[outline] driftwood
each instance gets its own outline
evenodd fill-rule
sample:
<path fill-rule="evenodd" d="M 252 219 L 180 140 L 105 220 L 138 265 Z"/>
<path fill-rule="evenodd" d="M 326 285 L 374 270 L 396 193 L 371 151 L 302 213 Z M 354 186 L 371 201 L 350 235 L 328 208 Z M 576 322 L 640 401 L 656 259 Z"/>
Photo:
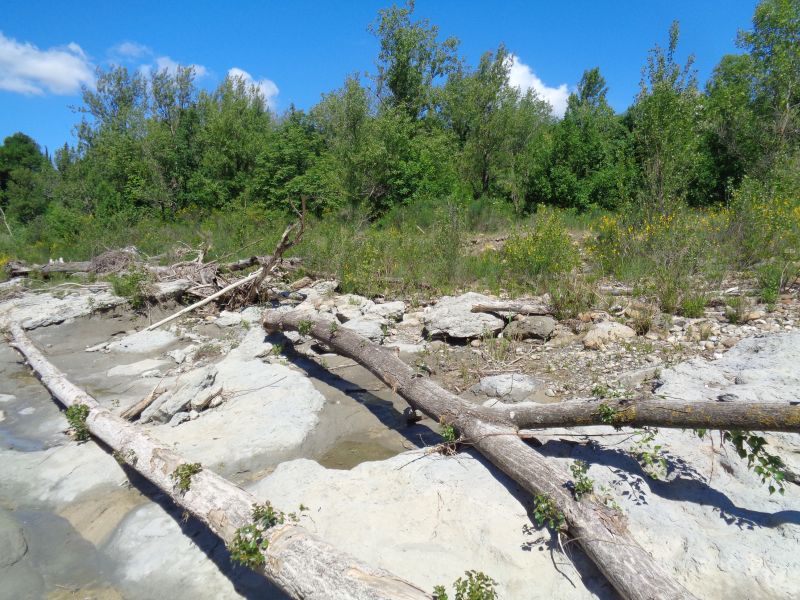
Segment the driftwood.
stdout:
<path fill-rule="evenodd" d="M 482 418 L 520 428 L 568 427 L 594 425 L 630 426 L 637 427 L 645 426 L 688 429 L 777 431 L 800 433 L 800 403 L 701 401 L 691 402 L 672 400 L 655 397 L 640 396 L 634 399 L 610 399 L 586 401 L 575 400 L 549 404 L 524 403 L 500 407 L 476 407 L 471 410 Z"/>
<path fill-rule="evenodd" d="M 429 379 L 417 376 L 414 370 L 390 352 L 349 330 L 333 325 L 333 321 L 319 318 L 315 314 L 299 311 L 285 312 L 267 311 L 262 324 L 268 330 L 296 330 L 301 328 L 339 353 L 357 361 L 409 402 L 412 408 L 423 412 L 434 420 L 446 422 L 456 428 L 463 443 L 472 445 L 504 472 L 531 494 L 549 496 L 565 518 L 565 533 L 578 543 L 622 597 L 631 600 L 660 600 L 687 599 L 695 597 L 668 575 L 631 536 L 622 517 L 616 512 L 590 499 L 576 502 L 567 486 L 568 476 L 520 438 L 517 429 L 502 422 L 494 422 L 473 410 L 474 406 L 444 389 Z"/>
<path fill-rule="evenodd" d="M 506 312 L 525 315 L 549 315 L 553 313 L 551 308 L 543 304 L 529 303 L 517 301 L 499 301 L 495 302 L 488 302 L 475 304 L 471 309 L 471 312 L 500 313 Z"/>
<path fill-rule="evenodd" d="M 125 421 L 99 405 L 95 399 L 73 384 L 40 353 L 17 324 L 11 324 L 8 328 L 13 340 L 12 344 L 24 357 L 54 398 L 67 407 L 78 404 L 86 405 L 90 409 L 86 421 L 89 431 L 124 458 L 128 466 L 150 480 L 178 504 L 203 522 L 227 544 L 233 539 L 238 528 L 252 523 L 252 507 L 258 502 L 257 498 L 206 468 L 191 476 L 190 490 L 181 492 L 172 476 L 177 467 L 187 462 L 183 457 L 150 437 L 145 431 Z M 425 600 L 431 597 L 415 586 L 383 570 L 373 568 L 338 550 L 299 525 L 289 524 L 270 528 L 266 534 L 269 544 L 264 554 L 263 574 L 290 597 L 295 599 L 386 600 Z"/>
<path fill-rule="evenodd" d="M 129 407 L 120 414 L 120 417 L 129 421 L 133 421 L 137 419 L 145 409 L 162 395 L 157 391 L 161 383 L 160 381 L 159 383 L 145 398 Z"/>

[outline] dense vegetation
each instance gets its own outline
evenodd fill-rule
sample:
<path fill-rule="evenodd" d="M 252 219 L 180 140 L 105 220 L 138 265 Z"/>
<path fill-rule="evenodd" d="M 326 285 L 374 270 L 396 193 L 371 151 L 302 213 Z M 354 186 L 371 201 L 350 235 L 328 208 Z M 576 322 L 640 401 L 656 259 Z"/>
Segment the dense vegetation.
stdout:
<path fill-rule="evenodd" d="M 301 250 L 313 267 L 337 275 L 348 288 L 374 293 L 392 279 L 447 288 L 479 281 L 494 288 L 575 271 L 578 254 L 563 225 L 594 223 L 587 249 L 599 272 L 652 285 L 666 310 L 691 300 L 685 290 L 691 277 L 719 280 L 729 268 L 750 268 L 780 288 L 795 264 L 800 238 L 800 0 L 763 0 L 756 9 L 751 29 L 738 34 L 739 54 L 723 56 L 704 89 L 699 88 L 691 62 L 678 64 L 679 24 L 670 28 L 665 48 L 656 44 L 646 57 L 639 93 L 625 114 L 615 114 L 607 102 L 607 84 L 598 68 L 586 69 L 560 120 L 542 98 L 509 85 L 510 54 L 503 46 L 485 54 L 474 68 L 458 55 L 458 39 L 441 39 L 436 26 L 414 17 L 412 4 L 382 10 L 370 28 L 381 44 L 374 74 L 367 78 L 352 76 L 307 112 L 291 108 L 281 116 L 270 113 L 258 89 L 230 76 L 211 92 L 196 89 L 192 68 L 156 72 L 148 77 L 120 66 L 98 74 L 96 89 L 84 89 L 76 143 L 44 156 L 34 140 L 18 132 L 0 146 L 0 259 L 86 258 L 111 247 L 134 243 L 142 250 L 159 252 L 180 240 L 191 246 L 204 241 L 213 256 L 267 249 L 302 197 L 318 220 Z M 513 237 L 502 252 L 468 252 L 463 249 L 464 232 L 514 228 Z"/>

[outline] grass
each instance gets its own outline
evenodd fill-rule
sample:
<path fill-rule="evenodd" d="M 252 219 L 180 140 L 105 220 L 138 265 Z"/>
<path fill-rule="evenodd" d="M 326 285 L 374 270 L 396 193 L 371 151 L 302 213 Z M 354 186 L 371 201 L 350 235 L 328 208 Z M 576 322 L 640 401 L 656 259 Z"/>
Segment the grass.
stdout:
<path fill-rule="evenodd" d="M 779 202 L 753 207 L 754 200 L 742 197 L 733 209 L 708 210 L 680 209 L 664 215 L 643 217 L 634 213 L 581 213 L 541 207 L 531 216 L 515 217 L 505 204 L 490 200 L 463 202 L 448 199 L 399 207 L 374 223 L 354 209 L 345 214 L 310 217 L 305 239 L 289 253 L 302 257 L 305 270 L 312 275 L 339 279 L 342 291 L 368 295 L 425 297 L 470 290 L 517 295 L 549 293 L 559 318 L 571 318 L 597 304 L 594 282 L 605 275 L 632 286 L 665 312 L 691 317 L 703 315 L 706 289 L 716 289 L 727 274 L 750 267 L 756 275 L 762 300 L 772 304 L 797 270 L 795 214 L 800 212 Z M 14 238 L 0 234 L 0 264 L 16 258 L 40 264 L 61 256 L 66 260 L 87 260 L 109 249 L 135 245 L 144 255 L 163 255 L 163 264 L 184 260 L 176 251 L 206 247 L 206 260 L 231 261 L 255 254 L 270 254 L 289 217 L 251 205 L 207 214 L 189 212 L 180 214 L 174 223 L 147 218 L 101 222 L 86 216 L 80 224 L 80 235 L 65 235 L 34 227 L 17 231 Z M 138 305 L 144 298 L 142 277 L 134 273 L 111 279 L 116 292 Z M 469 243 L 476 235 L 511 232 L 507 239 L 488 248 Z M 765 230 L 772 236 L 765 242 Z"/>

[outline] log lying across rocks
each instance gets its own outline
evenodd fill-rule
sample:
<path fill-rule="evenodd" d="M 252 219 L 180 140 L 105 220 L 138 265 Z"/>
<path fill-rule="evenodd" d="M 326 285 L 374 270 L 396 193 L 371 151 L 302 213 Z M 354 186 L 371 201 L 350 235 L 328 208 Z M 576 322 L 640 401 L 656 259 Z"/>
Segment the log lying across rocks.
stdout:
<path fill-rule="evenodd" d="M 471 312 L 500 313 L 511 313 L 525 315 L 548 315 L 553 314 L 553 310 L 549 307 L 543 304 L 519 301 L 495 301 L 475 304 L 471 309 Z"/>
<path fill-rule="evenodd" d="M 12 339 L 12 346 L 20 352 L 54 398 L 67 407 L 82 404 L 90 408 L 86 423 L 91 434 L 100 439 L 124 458 L 127 464 L 152 482 L 171 497 L 173 501 L 203 522 L 226 543 L 232 542 L 238 528 L 252 523 L 252 507 L 258 502 L 257 498 L 206 468 L 191 476 L 191 487 L 185 492 L 179 490 L 172 475 L 177 467 L 188 462 L 173 450 L 151 438 L 144 430 L 121 419 L 99 405 L 95 399 L 73 384 L 41 354 L 17 324 L 11 324 L 7 327 Z M 264 554 L 263 574 L 290 597 L 295 599 L 386 600 L 424 600 L 430 598 L 430 594 L 383 570 L 371 567 L 338 550 L 298 525 L 286 524 L 269 529 L 265 534 L 269 544 Z"/>
<path fill-rule="evenodd" d="M 263 321 L 264 328 L 271 331 L 302 329 L 340 354 L 352 358 L 366 368 L 407 401 L 411 406 L 435 420 L 445 422 L 458 430 L 462 442 L 473 446 L 529 493 L 535 496 L 547 496 L 564 516 L 566 533 L 579 544 L 622 597 L 631 600 L 666 600 L 695 598 L 692 594 L 667 574 L 631 536 L 622 517 L 616 512 L 588 498 L 577 502 L 567 487 L 569 476 L 521 439 L 516 428 L 501 420 L 492 420 L 490 415 L 444 389 L 429 379 L 420 376 L 392 353 L 350 330 L 339 327 L 337 322 L 321 318 L 314 313 L 295 310 L 290 312 L 266 311 Z"/>

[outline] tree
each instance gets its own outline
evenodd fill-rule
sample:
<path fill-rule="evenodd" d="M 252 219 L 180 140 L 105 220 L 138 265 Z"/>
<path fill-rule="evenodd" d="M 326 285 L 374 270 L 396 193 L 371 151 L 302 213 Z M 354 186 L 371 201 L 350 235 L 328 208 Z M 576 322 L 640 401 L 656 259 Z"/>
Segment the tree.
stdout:
<path fill-rule="evenodd" d="M 411 0 L 402 8 L 395 6 L 380 10 L 378 20 L 369 27 L 369 31 L 379 38 L 380 48 L 375 79 L 378 95 L 391 106 L 402 111 L 415 120 L 432 107 L 432 88 L 434 81 L 456 70 L 459 64 L 456 52 L 459 41 L 452 36 L 439 43 L 438 27 L 430 25 L 427 19 L 411 21 L 415 3 Z"/>
<path fill-rule="evenodd" d="M 581 209 L 597 206 L 609 209 L 617 206 L 628 197 L 631 175 L 628 134 L 626 130 L 607 102 L 607 85 L 598 67 L 585 71 L 578 85 L 577 93 L 570 94 L 564 118 L 555 127 L 550 169 L 551 200 L 554 204 Z"/>
<path fill-rule="evenodd" d="M 639 197 L 641 206 L 647 212 L 665 213 L 672 210 L 674 206 L 685 201 L 699 181 L 702 171 L 701 164 L 705 158 L 701 152 L 701 138 L 698 123 L 698 113 L 701 108 L 695 73 L 692 67 L 694 59 L 690 56 L 683 68 L 675 59 L 679 35 L 679 27 L 677 21 L 670 26 L 668 46 L 666 50 L 657 45 L 650 51 L 642 76 L 639 94 L 627 117 L 632 130 L 634 152 L 640 170 Z"/>
<path fill-rule="evenodd" d="M 48 178 L 52 170 L 52 166 L 35 141 L 24 133 L 18 132 L 6 138 L 0 148 L 0 208 L 3 212 L 2 218 L 28 223 L 45 211 L 48 200 Z M 10 233 L 11 229 L 6 220 L 5 226 Z"/>

